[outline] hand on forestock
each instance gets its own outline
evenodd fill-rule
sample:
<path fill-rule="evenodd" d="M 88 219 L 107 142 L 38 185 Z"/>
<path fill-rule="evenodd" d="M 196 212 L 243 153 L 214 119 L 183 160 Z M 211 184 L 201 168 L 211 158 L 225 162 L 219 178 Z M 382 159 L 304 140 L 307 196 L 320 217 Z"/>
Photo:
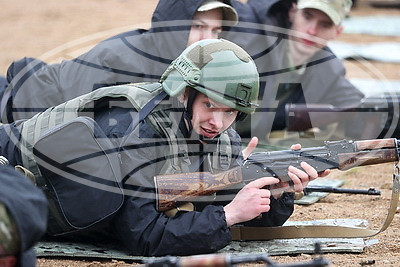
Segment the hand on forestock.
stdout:
<path fill-rule="evenodd" d="M 279 182 L 279 179 L 271 177 L 264 177 L 251 182 L 245 186 L 239 191 L 235 197 L 229 204 L 224 207 L 227 225 L 230 226 L 237 223 L 248 221 L 260 215 L 261 214 L 270 210 L 270 198 L 271 194 L 270 190 L 264 188 Z"/>
<path fill-rule="evenodd" d="M 312 166 L 305 162 L 301 162 L 302 169 L 296 168 L 290 165 L 288 169 L 288 174 L 292 181 L 292 186 L 287 182 L 280 182 L 277 184 L 271 186 L 271 192 L 274 198 L 279 198 L 283 192 L 302 192 L 309 182 L 319 177 L 323 177 L 329 174 L 331 170 L 326 170 L 320 173 L 317 172 Z M 296 144 L 291 146 L 291 150 L 300 150 L 302 145 Z"/>

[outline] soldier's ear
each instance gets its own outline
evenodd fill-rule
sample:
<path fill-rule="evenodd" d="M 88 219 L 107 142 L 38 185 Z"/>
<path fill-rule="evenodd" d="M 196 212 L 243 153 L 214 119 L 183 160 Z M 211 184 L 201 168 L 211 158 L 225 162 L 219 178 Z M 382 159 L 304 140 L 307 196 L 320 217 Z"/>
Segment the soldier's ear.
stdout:
<path fill-rule="evenodd" d="M 290 7 L 288 15 L 289 19 L 290 22 L 293 23 L 294 18 L 297 11 L 298 10 L 297 7 L 296 3 L 292 3 L 292 6 Z"/>
<path fill-rule="evenodd" d="M 187 105 L 189 93 L 190 88 L 188 87 L 187 86 L 183 93 L 178 96 L 177 97 L 178 101 L 182 103 L 183 103 L 184 107 L 187 108 Z"/>
<path fill-rule="evenodd" d="M 338 25 L 340 26 L 337 26 L 336 33 L 336 37 L 334 38 L 337 38 L 343 31 L 344 27 L 342 25 Z"/>

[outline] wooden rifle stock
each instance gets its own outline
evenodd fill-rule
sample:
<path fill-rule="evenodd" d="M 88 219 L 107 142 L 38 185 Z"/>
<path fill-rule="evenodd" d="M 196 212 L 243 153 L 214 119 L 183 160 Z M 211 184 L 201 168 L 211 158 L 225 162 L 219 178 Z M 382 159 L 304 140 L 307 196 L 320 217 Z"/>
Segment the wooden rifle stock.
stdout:
<path fill-rule="evenodd" d="M 209 195 L 228 187 L 243 182 L 241 168 L 240 166 L 220 173 L 200 172 L 186 173 L 161 175 L 155 176 L 155 181 L 157 201 L 157 209 L 160 211 L 165 211 L 176 207 L 185 202 L 194 201 L 200 197 Z"/>
<path fill-rule="evenodd" d="M 398 144 L 398 140 L 394 138 L 380 139 L 356 141 L 349 140 L 333 141 L 326 141 L 324 146 L 316 147 L 304 148 L 300 150 L 291 150 L 264 152 L 256 152 L 250 155 L 248 159 L 244 161 L 242 167 L 238 167 L 221 173 L 213 174 L 206 172 L 200 172 L 162 175 L 155 176 L 155 183 L 157 195 L 157 210 L 164 211 L 173 208 L 185 202 L 195 201 L 200 196 L 205 196 L 242 182 L 249 182 L 262 177 L 276 177 L 283 181 L 292 181 L 288 175 L 288 167 L 293 166 L 301 169 L 300 162 L 306 162 L 312 166 L 319 172 L 329 169 L 347 170 L 359 166 L 363 166 L 398 161 L 399 157 Z"/>

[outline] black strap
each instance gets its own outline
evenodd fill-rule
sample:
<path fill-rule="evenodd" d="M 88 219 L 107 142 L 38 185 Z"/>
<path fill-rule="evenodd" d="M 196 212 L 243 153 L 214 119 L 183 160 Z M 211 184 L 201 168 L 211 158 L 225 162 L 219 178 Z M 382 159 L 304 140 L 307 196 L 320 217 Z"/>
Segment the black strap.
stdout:
<path fill-rule="evenodd" d="M 127 133 L 130 133 L 139 123 L 145 119 L 158 104 L 168 96 L 168 95 L 164 90 L 154 97 L 147 103 L 144 106 L 138 113 L 138 116 L 136 120 L 133 120 L 127 130 Z M 127 134 L 121 144 L 125 144 L 126 138 L 130 136 Z"/>
<path fill-rule="evenodd" d="M 154 97 L 147 103 L 145 105 L 138 113 L 138 119 L 133 121 L 129 127 L 127 132 L 129 133 L 130 132 L 142 121 L 148 116 L 151 112 L 161 101 L 167 97 L 167 94 L 164 90 Z"/>
<path fill-rule="evenodd" d="M 139 119 L 136 125 L 135 125 L 136 127 L 138 123 L 146 118 L 155 107 L 163 100 L 167 97 L 167 93 L 164 91 L 163 91 L 158 94 L 158 95 L 154 97 L 138 112 L 139 114 Z"/>

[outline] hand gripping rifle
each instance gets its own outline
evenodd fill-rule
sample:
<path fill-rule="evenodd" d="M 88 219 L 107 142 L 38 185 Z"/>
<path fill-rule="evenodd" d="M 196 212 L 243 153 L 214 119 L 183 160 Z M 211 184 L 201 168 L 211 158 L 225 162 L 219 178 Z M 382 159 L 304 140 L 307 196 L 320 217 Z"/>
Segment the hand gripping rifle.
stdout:
<path fill-rule="evenodd" d="M 291 150 L 264 152 L 258 152 L 251 154 L 242 166 L 220 173 L 199 172 L 189 173 L 160 175 L 155 177 L 155 182 L 157 194 L 157 207 L 159 211 L 165 211 L 180 205 L 185 202 L 196 201 L 197 197 L 208 195 L 242 182 L 246 183 L 262 177 L 276 177 L 283 181 L 291 181 L 288 175 L 288 167 L 291 165 L 299 168 L 301 162 L 307 162 L 319 172 L 329 169 L 347 170 L 359 166 L 363 166 L 398 161 L 399 157 L 398 145 L 399 141 L 393 138 L 388 139 L 382 139 L 355 141 L 350 140 L 332 141 L 326 141 L 324 146 L 316 147 L 304 148 L 300 150 Z"/>

